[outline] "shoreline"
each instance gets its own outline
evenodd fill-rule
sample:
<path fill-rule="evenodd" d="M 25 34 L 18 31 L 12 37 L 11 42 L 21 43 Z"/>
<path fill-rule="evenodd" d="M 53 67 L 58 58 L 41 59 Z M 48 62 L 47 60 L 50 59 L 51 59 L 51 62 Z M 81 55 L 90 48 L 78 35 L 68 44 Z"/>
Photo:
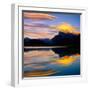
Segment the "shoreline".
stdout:
<path fill-rule="evenodd" d="M 66 46 L 24 46 L 25 49 L 32 48 L 66 48 Z"/>

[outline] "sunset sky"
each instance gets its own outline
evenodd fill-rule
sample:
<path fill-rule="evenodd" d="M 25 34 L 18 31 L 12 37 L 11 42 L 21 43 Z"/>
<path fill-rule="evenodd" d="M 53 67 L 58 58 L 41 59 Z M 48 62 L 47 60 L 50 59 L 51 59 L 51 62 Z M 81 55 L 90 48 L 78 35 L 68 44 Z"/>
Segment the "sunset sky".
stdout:
<path fill-rule="evenodd" d="M 60 13 L 50 12 L 51 13 L 47 12 L 49 13 L 43 12 L 45 13 L 37 12 L 25 12 L 23 13 L 24 27 L 24 37 L 28 37 L 34 39 L 38 39 L 47 38 L 51 39 L 59 33 L 59 31 L 61 31 L 65 33 L 68 33 L 79 34 L 80 30 L 79 27 L 80 29 L 80 14 L 70 13 L 62 13 L 58 12 Z"/>

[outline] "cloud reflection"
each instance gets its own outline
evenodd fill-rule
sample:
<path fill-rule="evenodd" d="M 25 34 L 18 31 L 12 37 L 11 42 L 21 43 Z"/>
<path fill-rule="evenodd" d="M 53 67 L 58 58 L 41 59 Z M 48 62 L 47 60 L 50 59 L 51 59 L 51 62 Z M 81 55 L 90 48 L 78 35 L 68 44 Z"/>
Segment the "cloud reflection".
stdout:
<path fill-rule="evenodd" d="M 52 75 L 56 73 L 58 73 L 58 70 L 55 70 L 54 66 L 55 67 L 60 67 L 58 66 L 63 67 L 61 66 L 68 68 L 66 67 L 72 65 L 75 61 L 79 60 L 80 56 L 80 54 L 74 54 L 69 56 L 65 55 L 66 56 L 61 57 L 57 54 L 56 54 L 51 50 L 31 50 L 33 51 L 25 52 L 24 55 L 24 68 L 28 68 L 29 69 L 25 69 L 24 74 L 25 77 L 32 77 L 47 76 Z M 60 71 L 59 69 L 59 73 L 63 71 L 61 69 Z"/>
<path fill-rule="evenodd" d="M 34 64 L 39 64 L 42 63 L 40 64 L 51 62 L 55 59 L 60 57 L 59 56 L 59 55 L 54 53 L 52 50 L 46 51 L 48 50 L 44 50 L 38 51 L 39 50 L 36 50 L 32 51 L 24 53 L 24 64 L 31 64 L 29 63 Z"/>
<path fill-rule="evenodd" d="M 48 76 L 52 74 L 55 74 L 57 72 L 53 70 L 35 70 L 31 72 L 26 72 L 24 73 L 24 77 L 37 77 L 44 76 Z"/>

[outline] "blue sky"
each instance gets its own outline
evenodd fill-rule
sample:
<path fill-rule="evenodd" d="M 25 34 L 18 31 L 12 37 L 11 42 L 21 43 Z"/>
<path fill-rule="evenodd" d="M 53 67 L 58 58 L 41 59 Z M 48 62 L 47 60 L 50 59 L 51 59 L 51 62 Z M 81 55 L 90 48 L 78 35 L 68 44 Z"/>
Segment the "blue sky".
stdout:
<path fill-rule="evenodd" d="M 56 25 L 64 22 L 67 23 L 68 23 L 76 27 L 80 27 L 80 14 L 78 13 L 57 13 L 53 12 L 49 13 L 49 12 L 47 13 L 56 17 L 56 19 L 52 20 L 36 20 L 37 22 L 41 22 L 40 21 L 47 25 Z M 34 22 L 30 19 L 25 19 L 24 17 L 24 23 L 31 23 Z"/>

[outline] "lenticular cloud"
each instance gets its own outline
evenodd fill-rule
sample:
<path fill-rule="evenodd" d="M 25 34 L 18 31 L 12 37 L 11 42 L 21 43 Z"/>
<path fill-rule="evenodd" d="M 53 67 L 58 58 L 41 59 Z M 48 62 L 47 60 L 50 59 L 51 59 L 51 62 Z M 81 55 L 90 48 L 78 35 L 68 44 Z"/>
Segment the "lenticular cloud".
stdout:
<path fill-rule="evenodd" d="M 37 24 L 33 23 L 34 24 L 24 25 L 24 37 L 28 37 L 32 39 L 41 39 L 46 38 L 51 39 L 59 33 L 60 32 L 55 29 L 50 28 L 49 26 L 44 24 L 39 24 L 41 23 Z"/>

